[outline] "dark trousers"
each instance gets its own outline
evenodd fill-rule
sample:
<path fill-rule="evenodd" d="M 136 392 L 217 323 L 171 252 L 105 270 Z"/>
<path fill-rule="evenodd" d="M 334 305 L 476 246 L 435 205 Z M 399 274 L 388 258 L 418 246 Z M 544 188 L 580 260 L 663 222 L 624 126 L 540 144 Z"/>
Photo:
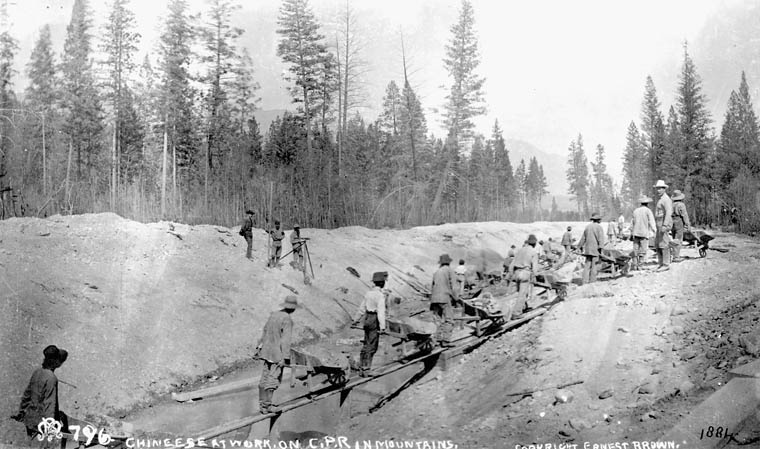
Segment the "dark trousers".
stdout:
<path fill-rule="evenodd" d="M 585 284 L 590 282 L 592 283 L 596 281 L 597 275 L 598 266 L 597 264 L 600 256 L 584 255 L 585 259 L 585 263 L 583 268 L 582 277 L 582 283 Z"/>
<path fill-rule="evenodd" d="M 278 244 L 274 243 L 272 248 L 273 254 L 272 252 L 270 264 L 272 267 L 276 266 L 280 258 L 282 251 L 282 244 Z"/>
<path fill-rule="evenodd" d="M 246 257 L 251 260 L 252 254 L 252 235 L 245 234 L 244 237 L 247 243 Z"/>
<path fill-rule="evenodd" d="M 370 369 L 373 357 L 377 351 L 379 343 L 379 323 L 377 313 L 366 312 L 365 316 L 364 325 L 364 343 L 360 355 L 360 365 L 361 369 Z"/>
<path fill-rule="evenodd" d="M 672 235 L 674 242 L 672 253 L 672 257 L 676 258 L 680 257 L 680 249 L 681 249 L 684 231 L 684 223 L 682 217 L 673 217 L 673 222 Z"/>

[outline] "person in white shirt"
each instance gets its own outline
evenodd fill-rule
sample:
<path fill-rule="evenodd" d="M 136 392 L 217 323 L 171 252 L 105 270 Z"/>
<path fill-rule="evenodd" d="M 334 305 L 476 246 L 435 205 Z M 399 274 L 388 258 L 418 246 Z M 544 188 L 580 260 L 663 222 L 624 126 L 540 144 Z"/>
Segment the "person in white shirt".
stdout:
<path fill-rule="evenodd" d="M 458 287 L 458 294 L 461 296 L 464 292 L 466 280 L 466 273 L 467 269 L 466 268 L 464 259 L 460 259 L 459 264 L 455 270 L 456 280 Z"/>
<path fill-rule="evenodd" d="M 354 322 L 358 322 L 363 315 L 364 343 L 360 355 L 360 377 L 367 377 L 368 372 L 371 368 L 372 360 L 378 348 L 379 342 L 379 334 L 385 331 L 386 327 L 386 296 L 383 290 L 388 274 L 387 272 L 374 272 L 373 279 L 374 287 L 364 295 L 364 299 L 359 308 L 359 315 Z"/>

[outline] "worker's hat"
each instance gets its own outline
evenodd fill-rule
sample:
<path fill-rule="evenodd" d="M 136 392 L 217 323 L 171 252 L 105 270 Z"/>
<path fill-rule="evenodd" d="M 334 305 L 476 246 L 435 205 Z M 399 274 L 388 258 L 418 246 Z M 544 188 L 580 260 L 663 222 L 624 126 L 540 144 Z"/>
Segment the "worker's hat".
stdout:
<path fill-rule="evenodd" d="M 280 224 L 280 220 L 275 220 L 275 225 L 279 225 Z"/>
<path fill-rule="evenodd" d="M 590 218 L 592 220 L 601 221 L 602 218 L 599 212 L 593 212 Z"/>
<path fill-rule="evenodd" d="M 386 281 L 388 277 L 388 272 L 382 271 L 384 272 L 377 272 L 373 273 L 372 282 L 377 282 Z"/>
<path fill-rule="evenodd" d="M 249 215 L 254 215 L 254 212 L 253 211 L 249 209 L 250 210 L 246 210 L 246 214 Z"/>
<path fill-rule="evenodd" d="M 652 199 L 644 195 L 641 195 L 638 200 L 639 203 L 642 204 L 647 204 L 651 202 L 652 200 Z"/>
<path fill-rule="evenodd" d="M 527 240 L 527 243 L 532 245 L 537 243 L 537 239 L 535 235 L 534 234 L 530 234 Z"/>
<path fill-rule="evenodd" d="M 448 254 L 442 254 L 439 259 L 439 264 L 447 264 L 451 263 L 452 260 Z"/>
<path fill-rule="evenodd" d="M 685 195 L 679 190 L 674 190 L 671 199 L 674 201 L 683 200 L 685 197 Z"/>
<path fill-rule="evenodd" d="M 293 227 L 293 229 L 300 229 L 300 225 L 298 224 L 294 224 Z"/>
<path fill-rule="evenodd" d="M 65 350 L 61 349 L 54 345 L 48 345 L 43 351 L 44 356 L 46 360 L 57 360 L 61 363 L 65 362 L 69 353 Z"/>
<path fill-rule="evenodd" d="M 658 180 L 656 184 L 652 187 L 657 188 L 668 188 L 668 185 L 662 180 Z"/>
<path fill-rule="evenodd" d="M 571 231 L 572 230 L 571 226 L 568 226 L 567 229 L 567 231 Z"/>
<path fill-rule="evenodd" d="M 299 308 L 297 297 L 293 295 L 288 295 L 280 306 L 280 308 L 293 310 Z"/>

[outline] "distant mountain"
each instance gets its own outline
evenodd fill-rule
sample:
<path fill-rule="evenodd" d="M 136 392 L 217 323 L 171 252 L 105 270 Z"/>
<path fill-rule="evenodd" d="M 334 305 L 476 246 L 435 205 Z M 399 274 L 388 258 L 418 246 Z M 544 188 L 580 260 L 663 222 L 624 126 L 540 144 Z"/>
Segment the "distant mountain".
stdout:
<path fill-rule="evenodd" d="M 551 195 L 556 195 L 560 196 L 567 195 L 566 166 L 566 161 L 565 157 L 545 152 L 539 149 L 530 143 L 521 140 L 513 139 L 506 139 L 506 144 L 509 154 L 510 162 L 515 170 L 519 164 L 521 159 L 525 159 L 526 167 L 532 157 L 536 157 L 537 161 L 543 168 L 545 176 L 549 185 L 548 189 Z M 560 200 L 558 196 L 558 204 Z"/>

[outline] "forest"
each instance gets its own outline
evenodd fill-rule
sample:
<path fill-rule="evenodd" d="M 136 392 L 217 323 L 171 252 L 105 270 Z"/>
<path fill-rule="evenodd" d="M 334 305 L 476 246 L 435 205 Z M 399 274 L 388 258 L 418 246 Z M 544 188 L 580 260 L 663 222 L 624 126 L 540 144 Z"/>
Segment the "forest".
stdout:
<path fill-rule="evenodd" d="M 758 221 L 755 203 L 759 170 L 757 121 L 744 75 L 731 99 L 719 137 L 714 134 L 699 76 L 684 44 L 683 68 L 679 78 L 678 99 L 664 117 L 652 78 L 647 78 L 639 125 L 633 120 L 627 130 L 623 178 L 618 185 L 607 172 L 604 145 L 597 145 L 589 162 L 581 133 L 568 145 L 567 188 L 577 203 L 576 211 L 545 210 L 540 203 L 548 194 L 542 165 L 536 159 L 512 161 L 498 120 L 486 133 L 478 132 L 473 121 L 487 111 L 473 3 L 461 0 L 456 22 L 452 24 L 441 67 L 448 75 L 446 103 L 442 106 L 446 136 L 429 133 L 423 105 L 410 78 L 401 34 L 403 80 L 388 79 L 379 117 L 366 118 L 359 111 L 364 98 L 363 74 L 367 69 L 357 28 L 361 19 L 347 1 L 340 15 L 336 41 L 330 42 L 307 0 L 281 0 L 277 21 L 277 55 L 288 67 L 285 77 L 294 107 L 262 130 L 255 116 L 260 88 L 249 52 L 239 42 L 245 30 L 232 26 L 234 14 L 242 8 L 239 0 L 208 0 L 200 16 L 191 14 L 187 0 L 170 0 L 161 17 L 161 35 L 149 55 L 137 56 L 141 37 L 129 0 L 111 0 L 105 26 L 95 29 L 89 0 L 74 0 L 61 55 L 55 53 L 49 25 L 42 26 L 24 73 L 29 81 L 24 91 L 13 90 L 18 43 L 6 27 L 0 37 L 0 193 L 2 217 L 111 212 L 142 222 L 162 220 L 227 225 L 239 223 L 245 210 L 253 209 L 255 226 L 265 228 L 275 219 L 308 227 L 331 228 L 352 225 L 401 228 L 447 222 L 564 220 L 585 219 L 591 210 L 612 216 L 632 209 L 639 194 L 650 194 L 655 180 L 662 179 L 687 194 L 687 205 L 697 223 L 725 224 L 733 210 L 743 230 L 754 230 Z M 6 0 L 2 3 L 3 21 L 8 22 Z"/>

